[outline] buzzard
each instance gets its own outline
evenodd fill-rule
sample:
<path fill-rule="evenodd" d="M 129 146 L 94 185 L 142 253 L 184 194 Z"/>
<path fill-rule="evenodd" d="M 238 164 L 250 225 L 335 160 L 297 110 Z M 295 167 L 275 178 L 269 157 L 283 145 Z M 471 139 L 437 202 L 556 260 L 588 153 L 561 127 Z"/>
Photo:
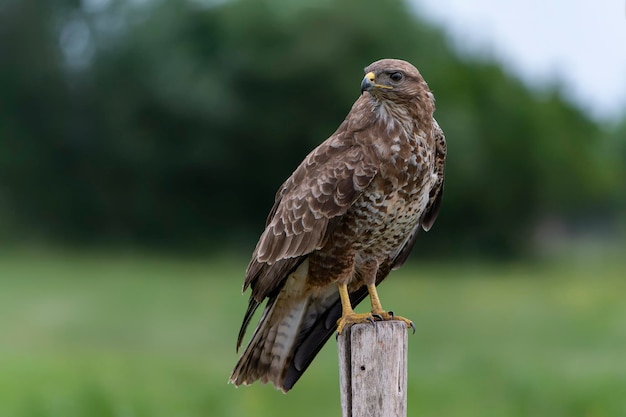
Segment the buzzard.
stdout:
<path fill-rule="evenodd" d="M 264 311 L 249 343 L 233 370 L 230 381 L 237 386 L 259 380 L 263 383 L 271 382 L 284 392 L 290 390 L 331 335 L 352 324 L 378 320 L 400 320 L 413 327 L 412 321 L 383 310 L 375 288 L 390 272 L 404 263 L 413 247 L 419 229 L 429 230 L 435 221 L 442 201 L 446 144 L 443 133 L 433 116 L 434 97 L 417 69 L 406 61 L 384 58 L 366 67 L 359 97 L 344 121 L 333 135 L 311 152 L 279 189 L 262 234 L 247 268 L 243 291 L 250 287 L 251 294 L 237 341 L 237 350 L 256 308 L 267 299 Z M 369 294 L 372 308 L 370 313 L 358 314 L 352 309 Z"/>

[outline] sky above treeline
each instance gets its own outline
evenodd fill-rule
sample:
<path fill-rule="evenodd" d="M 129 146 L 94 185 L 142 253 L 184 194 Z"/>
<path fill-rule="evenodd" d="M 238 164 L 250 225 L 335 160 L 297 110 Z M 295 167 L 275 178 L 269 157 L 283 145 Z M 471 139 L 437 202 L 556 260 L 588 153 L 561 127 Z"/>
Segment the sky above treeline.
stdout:
<path fill-rule="evenodd" d="M 487 54 L 505 65 L 509 71 L 523 79 L 528 85 L 537 88 L 554 83 L 560 84 L 567 98 L 598 120 L 615 120 L 626 116 L 626 0 L 524 0 L 410 0 L 417 11 L 434 21 L 440 23 L 448 31 L 452 43 L 460 52 Z"/>

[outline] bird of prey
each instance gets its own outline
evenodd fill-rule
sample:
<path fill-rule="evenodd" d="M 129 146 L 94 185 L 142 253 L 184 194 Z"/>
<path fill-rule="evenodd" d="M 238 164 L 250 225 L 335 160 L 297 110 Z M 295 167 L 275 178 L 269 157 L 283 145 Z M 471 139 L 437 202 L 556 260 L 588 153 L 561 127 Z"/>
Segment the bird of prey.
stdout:
<path fill-rule="evenodd" d="M 400 320 L 412 327 L 411 321 L 383 310 L 375 287 L 393 270 L 401 266 L 408 257 L 420 229 L 428 231 L 436 220 L 442 199 L 446 150 L 445 136 L 433 116 L 435 99 L 418 70 L 408 62 L 394 59 L 382 59 L 367 66 L 361 85 L 361 94 L 336 132 L 311 152 L 278 190 L 264 230 L 257 244 L 247 269 L 243 289 L 252 288 L 249 303 L 237 341 L 238 350 L 254 312 L 265 299 L 267 304 L 249 343 L 233 370 L 230 381 L 237 386 L 259 380 L 263 383 L 271 382 L 284 393 L 290 390 L 331 335 L 355 323 L 379 320 Z M 370 313 L 358 314 L 352 309 L 369 294 L 372 308 Z"/>

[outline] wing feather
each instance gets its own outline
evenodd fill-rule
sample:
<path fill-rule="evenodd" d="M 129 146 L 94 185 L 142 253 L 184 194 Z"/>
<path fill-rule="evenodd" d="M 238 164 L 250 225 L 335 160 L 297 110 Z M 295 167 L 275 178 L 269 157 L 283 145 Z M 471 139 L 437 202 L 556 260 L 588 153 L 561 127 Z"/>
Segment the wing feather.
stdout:
<path fill-rule="evenodd" d="M 437 176 L 437 180 L 430 192 L 429 201 L 421 220 L 421 227 L 426 231 L 430 230 L 434 223 L 438 215 L 443 195 L 444 183 L 444 175 L 447 147 L 444 133 L 434 118 L 433 121 L 433 131 L 435 142 L 436 151 L 435 156 L 435 172 Z"/>
<path fill-rule="evenodd" d="M 361 148 L 353 142 L 341 143 L 338 137 L 334 136 L 313 151 L 282 186 L 279 192 L 265 230 L 261 236 L 252 258 L 263 263 L 271 264 L 282 259 L 302 256 L 321 248 L 325 242 L 332 220 L 344 214 L 373 179 L 377 172 L 377 167 L 372 163 L 368 164 L 365 154 Z"/>
<path fill-rule="evenodd" d="M 277 192 L 274 204 L 266 222 L 266 227 L 259 240 L 247 269 L 243 289 L 252 288 L 250 302 L 240 333 L 239 344 L 252 315 L 262 301 L 279 291 L 284 280 L 305 258 L 308 254 L 323 247 L 335 226 L 377 174 L 378 168 L 356 142 L 353 137 L 346 137 L 345 132 L 339 131 L 311 152 Z"/>

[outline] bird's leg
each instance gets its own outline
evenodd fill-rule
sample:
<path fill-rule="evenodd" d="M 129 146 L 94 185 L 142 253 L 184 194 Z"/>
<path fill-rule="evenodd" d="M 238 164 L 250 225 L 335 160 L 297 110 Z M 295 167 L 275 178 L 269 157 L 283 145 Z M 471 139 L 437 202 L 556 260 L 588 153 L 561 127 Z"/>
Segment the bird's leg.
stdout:
<path fill-rule="evenodd" d="M 403 317 L 394 315 L 392 311 L 386 312 L 388 311 L 383 310 L 380 300 L 378 296 L 377 291 L 375 284 L 368 284 L 367 287 L 371 302 L 372 308 L 372 316 L 377 319 L 382 321 L 393 320 L 402 321 L 415 332 L 415 326 L 412 321 Z"/>
<path fill-rule="evenodd" d="M 361 314 L 355 313 L 351 305 L 347 285 L 339 283 L 338 288 L 342 306 L 342 316 L 337 322 L 338 327 L 336 332 L 340 335 L 345 327 L 353 324 L 362 323 L 366 323 L 368 322 L 374 324 L 374 319 L 371 313 L 365 313 Z"/>
<path fill-rule="evenodd" d="M 342 306 L 342 316 L 337 322 L 337 333 L 341 334 L 344 328 L 349 325 L 368 322 L 374 324 L 374 319 L 382 321 L 395 320 L 402 321 L 415 332 L 415 327 L 412 321 L 403 317 L 394 315 L 393 312 L 388 312 L 383 309 L 374 284 L 367 285 L 372 307 L 371 313 L 355 313 L 351 305 L 349 294 L 347 288 L 347 284 L 338 284 L 338 288 Z"/>
<path fill-rule="evenodd" d="M 383 309 L 379 298 L 375 284 L 368 284 L 367 287 L 370 298 L 372 309 L 372 313 L 375 314 L 381 315 L 382 314 L 388 314 Z"/>

